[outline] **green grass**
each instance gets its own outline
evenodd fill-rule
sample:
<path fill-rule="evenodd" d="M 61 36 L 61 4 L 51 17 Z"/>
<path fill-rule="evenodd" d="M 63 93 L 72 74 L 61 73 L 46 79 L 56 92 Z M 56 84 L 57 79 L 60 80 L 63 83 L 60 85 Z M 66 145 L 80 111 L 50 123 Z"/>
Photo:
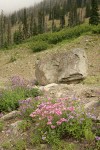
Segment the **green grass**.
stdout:
<path fill-rule="evenodd" d="M 4 126 L 4 122 L 2 121 L 0 121 L 0 132 L 2 132 Z"/>
<path fill-rule="evenodd" d="M 51 48 L 60 43 L 64 41 L 64 40 L 69 41 L 77 38 L 78 37 L 79 37 L 84 34 L 100 34 L 100 24 L 97 26 L 92 26 L 87 24 L 84 24 L 80 25 L 70 28 L 67 27 L 63 29 L 58 32 L 54 32 L 52 33 L 50 32 L 42 34 L 37 35 L 30 38 L 22 42 L 24 43 L 17 45 L 13 45 L 12 48 L 16 48 L 20 47 L 27 48 L 31 49 L 33 52 L 39 52 L 45 50 L 49 48 Z M 9 48 L 11 49 L 11 45 Z"/>
<path fill-rule="evenodd" d="M 2 92 L 2 96 L 0 98 L 0 109 L 1 113 L 3 111 L 9 112 L 13 110 L 16 110 L 19 106 L 19 100 L 23 100 L 29 97 L 35 97 L 39 95 L 39 90 L 35 88 L 31 89 L 25 88 L 14 88 L 16 89 L 5 90 Z"/>
<path fill-rule="evenodd" d="M 83 84 L 88 84 L 92 85 L 97 84 L 95 85 L 100 85 L 100 76 L 99 75 L 97 76 L 88 76 L 83 82 Z"/>

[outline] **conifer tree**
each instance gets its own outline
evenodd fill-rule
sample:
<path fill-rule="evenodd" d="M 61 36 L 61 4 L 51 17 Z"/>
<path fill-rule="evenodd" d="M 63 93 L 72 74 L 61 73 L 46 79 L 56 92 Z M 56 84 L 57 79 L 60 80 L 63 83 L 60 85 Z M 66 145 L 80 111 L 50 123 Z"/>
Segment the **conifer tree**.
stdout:
<path fill-rule="evenodd" d="M 37 24 L 35 18 L 33 21 L 33 35 L 37 35 L 38 33 L 38 29 Z"/>
<path fill-rule="evenodd" d="M 91 8 L 90 7 L 90 2 L 87 2 L 86 7 L 86 14 L 85 16 L 86 18 L 90 17 Z"/>
<path fill-rule="evenodd" d="M 94 25 L 98 25 L 99 23 L 99 18 L 98 9 L 98 5 L 97 0 L 91 0 L 91 5 L 92 9 L 91 7 L 91 13 L 89 21 L 89 24 Z"/>
<path fill-rule="evenodd" d="M 60 10 L 60 25 L 62 29 L 65 25 L 65 14 L 64 9 L 61 5 Z"/>
<path fill-rule="evenodd" d="M 4 13 L 2 9 L 0 19 L 0 47 L 4 47 L 4 26 L 5 28 L 4 21 Z"/>
<path fill-rule="evenodd" d="M 72 8 L 71 6 L 70 9 L 68 21 L 68 26 L 71 26 L 69 27 L 74 26 L 78 24 L 77 20 L 78 20 L 77 16 L 78 18 L 77 11 L 77 5 L 76 0 L 71 0 L 71 4 Z"/>
<path fill-rule="evenodd" d="M 25 40 L 28 36 L 28 28 L 27 17 L 27 13 L 26 8 L 24 8 L 24 12 L 23 21 L 23 30 L 24 38 Z"/>
<path fill-rule="evenodd" d="M 8 22 L 7 27 L 7 45 L 10 45 L 11 43 L 11 20 L 9 15 L 8 21 L 6 22 Z"/>

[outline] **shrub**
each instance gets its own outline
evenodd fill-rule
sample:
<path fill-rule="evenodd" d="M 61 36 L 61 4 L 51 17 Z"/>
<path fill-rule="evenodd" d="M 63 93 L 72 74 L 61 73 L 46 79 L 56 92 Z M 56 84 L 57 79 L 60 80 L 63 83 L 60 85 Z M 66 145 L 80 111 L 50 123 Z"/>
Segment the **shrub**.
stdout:
<path fill-rule="evenodd" d="M 21 140 L 17 140 L 14 145 L 14 150 L 25 150 L 26 148 L 26 142 L 24 140 L 20 139 Z"/>
<path fill-rule="evenodd" d="M 5 150 L 11 150 L 11 143 L 9 141 L 7 142 L 2 143 L 2 148 Z"/>
<path fill-rule="evenodd" d="M 31 43 L 31 48 L 33 51 L 34 52 L 39 52 L 43 50 L 46 50 L 48 48 L 48 44 L 46 42 L 42 41 L 38 41 L 36 42 L 32 44 Z"/>
<path fill-rule="evenodd" d="M 31 88 L 13 88 L 15 89 L 5 90 L 2 92 L 2 97 L 0 97 L 0 109 L 1 113 L 3 111 L 10 111 L 18 109 L 19 105 L 19 102 L 17 101 L 22 100 L 29 97 L 35 97 L 39 95 L 39 90 L 35 88 L 29 89 Z"/>
<path fill-rule="evenodd" d="M 36 141 L 38 141 L 40 143 L 44 141 L 50 144 L 55 144 L 59 143 L 60 139 L 61 139 L 67 136 L 71 136 L 77 139 L 80 139 L 85 137 L 85 129 L 89 130 L 92 134 L 91 128 L 92 130 L 92 123 L 91 118 L 89 118 L 83 110 L 83 109 L 78 107 L 76 101 L 73 101 L 67 98 L 63 98 L 55 101 L 53 99 L 53 101 L 49 99 L 49 101 L 45 102 L 43 102 L 37 106 L 37 109 L 32 113 L 30 115 L 36 123 L 35 124 L 35 130 L 32 132 L 35 132 L 35 137 L 33 136 L 35 143 L 36 145 Z M 38 139 L 38 140 L 36 140 L 34 139 Z"/>
<path fill-rule="evenodd" d="M 23 35 L 22 32 L 17 30 L 16 32 L 15 30 L 14 37 L 14 42 L 15 44 L 19 44 L 22 43 L 23 39 Z"/>
<path fill-rule="evenodd" d="M 92 29 L 92 33 L 95 34 L 100 34 L 100 25 L 96 26 L 93 26 Z"/>
<path fill-rule="evenodd" d="M 28 121 L 24 120 L 23 121 L 19 123 L 19 129 L 23 132 L 27 131 L 30 127 L 31 125 L 32 124 Z"/>

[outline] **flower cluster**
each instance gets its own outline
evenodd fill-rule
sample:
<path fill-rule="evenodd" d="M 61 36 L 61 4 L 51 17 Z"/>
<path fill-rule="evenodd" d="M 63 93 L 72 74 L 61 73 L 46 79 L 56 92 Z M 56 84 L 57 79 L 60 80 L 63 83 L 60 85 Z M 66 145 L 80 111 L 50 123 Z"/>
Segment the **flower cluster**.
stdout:
<path fill-rule="evenodd" d="M 19 76 L 12 76 L 14 77 L 10 77 L 12 78 L 10 79 L 12 87 L 26 87 L 28 83 L 28 81 L 23 78 Z"/>
<path fill-rule="evenodd" d="M 33 110 L 33 102 L 32 98 L 28 98 L 25 100 L 19 100 L 19 107 L 20 105 L 19 110 L 21 114 L 25 113 L 28 109 L 32 108 Z"/>
<path fill-rule="evenodd" d="M 70 115 L 69 116 L 69 118 L 67 118 L 68 114 L 67 113 L 71 114 L 69 113 L 74 112 L 75 109 L 74 106 L 70 106 L 66 105 L 65 100 L 67 99 L 63 98 L 63 102 L 62 99 L 60 99 L 54 103 L 51 101 L 45 102 L 40 104 L 36 110 L 29 115 L 33 118 L 38 117 L 39 120 L 41 120 L 45 119 L 47 122 L 46 124 L 50 126 L 51 126 L 52 129 L 56 128 L 56 126 L 58 126 L 62 124 L 64 122 L 68 122 L 70 118 L 71 119 L 74 117 Z M 55 123 L 55 118 L 57 118 L 56 121 Z M 64 114 L 66 114 L 65 116 L 64 118 Z"/>
<path fill-rule="evenodd" d="M 33 89 L 31 88 L 35 87 L 36 81 L 34 80 L 28 80 L 20 76 L 14 76 L 10 78 L 10 81 L 12 88 L 22 88 Z"/>
<path fill-rule="evenodd" d="M 98 136 L 97 136 L 94 138 L 98 141 L 100 141 L 100 137 Z"/>

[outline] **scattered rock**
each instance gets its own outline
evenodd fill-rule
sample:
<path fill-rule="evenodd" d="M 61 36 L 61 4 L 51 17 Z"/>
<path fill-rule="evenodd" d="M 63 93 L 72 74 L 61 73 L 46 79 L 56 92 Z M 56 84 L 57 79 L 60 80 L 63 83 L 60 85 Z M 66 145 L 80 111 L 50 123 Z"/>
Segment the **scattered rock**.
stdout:
<path fill-rule="evenodd" d="M 100 113 L 97 119 L 99 122 L 100 120 Z"/>
<path fill-rule="evenodd" d="M 20 131 L 19 126 L 19 124 L 23 121 L 21 120 L 19 121 L 18 121 L 14 123 L 13 122 L 10 126 L 11 133 L 14 134 L 18 135 Z"/>
<path fill-rule="evenodd" d="M 92 101 L 88 103 L 87 103 L 84 108 L 86 109 L 91 108 L 91 109 L 98 106 L 99 102 L 100 101 Z"/>
<path fill-rule="evenodd" d="M 40 85 L 46 85 L 52 83 L 72 83 L 79 82 L 84 79 L 87 75 L 87 57 L 84 49 L 78 48 L 76 48 L 71 51 L 65 52 L 56 53 L 55 55 L 52 54 L 46 57 L 36 61 L 35 68 L 36 68 L 35 73 L 37 79 Z"/>
<path fill-rule="evenodd" d="M 57 88 L 55 87 L 59 85 L 55 83 L 50 83 L 52 84 L 47 84 L 49 85 L 44 86 L 44 90 L 47 91 L 48 91 L 53 88 Z"/>
<path fill-rule="evenodd" d="M 89 88 L 87 92 L 86 90 L 84 94 L 85 96 L 85 97 L 89 98 L 94 97 L 96 97 L 96 93 L 95 90 L 91 89 L 90 91 Z"/>
<path fill-rule="evenodd" d="M 13 111 L 9 113 L 0 118 L 0 120 L 4 120 L 4 121 L 12 119 L 16 117 L 19 113 L 19 111 Z"/>

